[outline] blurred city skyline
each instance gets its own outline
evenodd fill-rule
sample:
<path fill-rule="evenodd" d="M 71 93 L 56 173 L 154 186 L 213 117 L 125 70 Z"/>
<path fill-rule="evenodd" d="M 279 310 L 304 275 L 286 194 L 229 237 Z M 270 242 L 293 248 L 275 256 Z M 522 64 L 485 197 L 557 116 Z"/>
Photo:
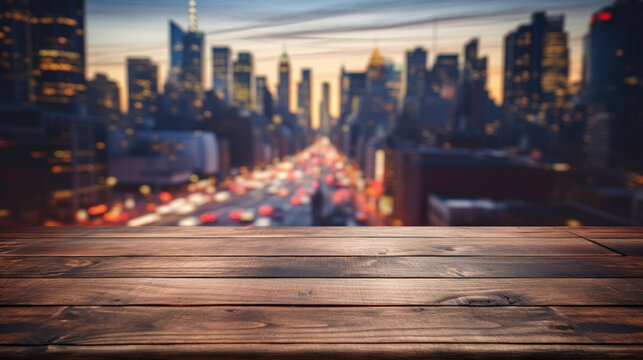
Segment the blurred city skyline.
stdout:
<path fill-rule="evenodd" d="M 197 4 L 199 31 L 205 32 L 204 65 L 211 62 L 210 48 L 214 46 L 229 46 L 233 52 L 248 51 L 254 55 L 255 74 L 266 76 L 268 88 L 275 91 L 277 83 L 277 62 L 284 48 L 289 52 L 292 72 L 291 92 L 295 94 L 302 68 L 312 68 L 312 124 L 316 127 L 319 121 L 319 108 L 322 82 L 330 82 L 330 111 L 333 116 L 339 116 L 338 81 L 342 64 L 349 71 L 364 71 L 373 48 L 377 46 L 384 57 L 391 60 L 402 69 L 406 50 L 420 46 L 428 50 L 428 61 L 431 66 L 439 53 L 452 53 L 462 55 L 464 44 L 472 38 L 479 38 L 479 54 L 488 58 L 488 75 L 487 86 L 491 98 L 498 104 L 502 103 L 502 77 L 504 36 L 529 20 L 532 12 L 547 11 L 547 15 L 565 15 L 565 29 L 569 35 L 570 68 L 569 75 L 570 84 L 581 80 L 583 48 L 582 39 L 588 30 L 590 14 L 598 8 L 610 4 L 609 0 L 540 1 L 536 2 L 501 0 L 483 2 L 463 0 L 452 1 L 390 0 L 368 1 L 308 1 L 304 3 L 290 0 L 270 2 L 258 1 L 230 2 L 199 0 Z M 188 27 L 188 1 L 151 1 L 147 0 L 113 1 L 87 0 L 87 78 L 92 78 L 96 72 L 106 73 L 124 89 L 126 84 L 126 57 L 150 57 L 159 67 L 159 84 L 165 84 L 168 72 L 168 22 L 172 20 L 181 26 Z M 211 66 L 204 66 L 204 89 L 212 88 Z M 127 91 L 121 91 L 121 109 L 127 111 Z M 296 108 L 296 99 L 291 97 L 291 108 Z"/>
<path fill-rule="evenodd" d="M 583 1 L 454 1 L 385 0 L 241 2 L 199 1 L 0 0 L 0 225 L 239 225 L 258 226 L 453 225 L 640 225 L 643 221 L 643 24 L 643 0 Z"/>

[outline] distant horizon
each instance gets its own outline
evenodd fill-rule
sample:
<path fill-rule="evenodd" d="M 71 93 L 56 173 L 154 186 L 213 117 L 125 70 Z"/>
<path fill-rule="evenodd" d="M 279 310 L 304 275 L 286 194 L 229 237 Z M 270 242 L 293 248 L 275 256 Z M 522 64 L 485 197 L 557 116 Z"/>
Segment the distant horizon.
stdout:
<path fill-rule="evenodd" d="M 205 33 L 204 58 L 204 88 L 211 89 L 211 48 L 217 46 L 231 47 L 233 60 L 239 52 L 248 51 L 254 55 L 255 76 L 266 76 L 270 90 L 276 95 L 278 57 L 286 46 L 291 60 L 291 93 L 295 95 L 302 68 L 313 68 L 313 124 L 318 124 L 322 82 L 329 82 L 331 86 L 331 115 L 339 116 L 338 81 L 342 65 L 349 71 L 364 71 L 373 48 L 378 47 L 384 56 L 404 68 L 406 51 L 421 46 L 429 52 L 427 65 L 431 67 L 437 54 L 457 52 L 462 67 L 462 48 L 472 38 L 479 38 L 479 56 L 488 56 L 488 75 L 487 88 L 497 105 L 502 103 L 502 84 L 504 36 L 522 24 L 530 23 L 532 12 L 546 11 L 548 15 L 565 15 L 565 29 L 569 36 L 570 64 L 570 84 L 581 80 L 582 39 L 587 31 L 589 14 L 614 2 L 610 0 L 573 0 L 562 3 L 552 0 L 540 1 L 534 4 L 526 1 L 496 0 L 484 2 L 465 0 L 442 1 L 408 0 L 387 0 L 311 1 L 304 4 L 289 0 L 268 3 L 257 0 L 248 0 L 243 4 L 198 0 L 198 30 Z M 169 22 L 173 21 L 185 29 L 188 21 L 188 1 L 156 0 L 114 0 L 107 3 L 100 0 L 86 0 L 87 56 L 86 78 L 93 79 L 99 71 L 117 82 L 121 90 L 121 110 L 127 112 L 126 57 L 150 57 L 159 67 L 159 91 L 163 89 L 167 76 Z M 295 108 L 296 96 L 291 96 L 291 109 Z"/>

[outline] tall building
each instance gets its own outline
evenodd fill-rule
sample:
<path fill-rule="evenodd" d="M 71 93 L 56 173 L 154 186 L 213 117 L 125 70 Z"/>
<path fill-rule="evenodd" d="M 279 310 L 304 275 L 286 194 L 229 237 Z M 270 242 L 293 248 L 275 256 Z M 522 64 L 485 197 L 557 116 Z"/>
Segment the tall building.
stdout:
<path fill-rule="evenodd" d="M 442 99 L 452 100 L 455 98 L 456 86 L 459 76 L 458 61 L 458 55 L 450 54 L 441 54 L 437 56 L 431 74 L 427 81 L 431 90 L 435 94 L 439 94 Z"/>
<path fill-rule="evenodd" d="M 105 74 L 97 73 L 94 79 L 87 82 L 88 89 L 87 94 L 88 111 L 89 115 L 105 117 L 114 122 L 121 120 L 120 103 L 120 91 L 116 82 L 109 80 Z"/>
<path fill-rule="evenodd" d="M 213 78 L 212 87 L 215 94 L 219 99 L 226 103 L 230 102 L 232 96 L 231 91 L 232 90 L 231 51 L 229 47 L 212 47 L 212 74 Z"/>
<path fill-rule="evenodd" d="M 643 172 L 643 102 L 643 21 L 643 2 L 635 0 L 619 0 L 591 15 L 589 32 L 585 38 L 584 85 L 588 99 L 585 140 L 586 144 L 586 162 L 590 167 L 626 171 Z"/>
<path fill-rule="evenodd" d="M 374 48 L 367 66 L 367 94 L 371 96 L 384 96 L 386 93 L 386 68 L 387 62 L 381 54 L 378 48 Z"/>
<path fill-rule="evenodd" d="M 34 97 L 33 88 L 29 83 L 32 76 L 32 44 L 30 33 L 32 15 L 28 0 L 0 0 L 4 13 L 0 18 L 0 32 L 2 36 L 0 43 L 0 54 L 4 54 L 0 59 L 0 67 L 2 71 L 0 75 L 0 103 L 8 105 L 28 106 Z"/>
<path fill-rule="evenodd" d="M 487 71 L 487 57 L 478 57 L 478 39 L 474 38 L 465 45 L 464 52 L 465 57 L 463 75 L 459 86 L 454 129 L 461 136 L 480 139 L 485 135 L 485 125 L 489 117 L 491 103 L 486 89 Z"/>
<path fill-rule="evenodd" d="M 170 59 L 169 73 L 161 103 L 162 111 L 159 115 L 159 124 L 164 127 L 175 128 L 192 128 L 195 120 L 202 120 L 203 92 L 203 59 L 204 33 L 198 31 L 196 23 L 196 0 L 190 0 L 188 14 L 189 23 L 187 32 L 173 21 L 170 21 L 169 55 Z"/>
<path fill-rule="evenodd" d="M 0 133 L 4 139 L 11 139 L 13 145 L 0 147 L 0 159 L 2 159 L 2 170 L 0 174 L 0 208 L 10 210 L 8 218 L 10 223 L 20 225 L 42 225 L 51 220 L 58 224 L 73 224 L 78 210 L 101 204 L 108 204 L 110 200 L 110 187 L 107 178 L 107 125 L 103 118 L 82 116 L 68 113 L 21 110 L 0 111 Z"/>
<path fill-rule="evenodd" d="M 392 111 L 396 111 L 398 104 L 402 99 L 403 89 L 402 85 L 403 79 L 403 66 L 400 64 L 396 64 L 390 60 L 387 60 L 387 63 L 385 67 L 386 75 L 386 87 L 388 96 L 392 99 L 395 107 L 396 108 Z"/>
<path fill-rule="evenodd" d="M 532 14 L 532 20 L 530 24 L 522 25 L 515 31 L 508 34 L 505 39 L 504 89 L 503 102 L 504 109 L 511 122 L 522 122 L 526 121 L 546 126 L 551 125 L 561 117 L 563 104 L 566 94 L 569 62 L 568 57 L 568 36 L 564 29 L 564 16 L 547 17 L 544 11 Z"/>
<path fill-rule="evenodd" d="M 343 118 L 349 115 L 357 110 L 357 107 L 360 100 L 366 93 L 366 73 L 360 72 L 347 72 L 342 67 L 340 79 L 340 117 Z"/>
<path fill-rule="evenodd" d="M 300 124 L 303 128 L 312 129 L 311 118 L 311 111 L 312 89 L 312 69 L 306 68 L 302 69 L 301 80 L 298 84 L 298 92 L 297 96 L 298 102 L 298 113 Z"/>
<path fill-rule="evenodd" d="M 2 28 L 4 39 L 0 48 L 5 55 L 2 60 L 4 68 L 1 80 L 3 99 L 13 99 L 12 104 L 34 105 L 44 109 L 66 112 L 84 112 L 86 96 L 85 69 L 84 0 L 51 0 L 31 1 L 19 0 L 13 1 L 3 0 L 2 4 L 5 11 L 0 21 L 4 24 Z"/>
<path fill-rule="evenodd" d="M 322 100 L 320 103 L 320 115 L 319 117 L 320 121 L 319 128 L 319 132 L 323 135 L 328 135 L 330 131 L 331 126 L 330 103 L 330 85 L 327 81 L 322 84 Z"/>
<path fill-rule="evenodd" d="M 426 81 L 427 51 L 420 47 L 417 47 L 416 49 L 406 52 L 406 80 L 405 101 L 405 105 L 411 105 L 414 101 L 418 101 L 423 95 Z"/>
<path fill-rule="evenodd" d="M 128 93 L 128 103 L 129 117 L 131 121 L 138 125 L 142 125 L 155 115 L 157 111 L 158 81 L 158 72 L 157 65 L 147 58 L 127 58 Z"/>
<path fill-rule="evenodd" d="M 184 46 L 183 42 L 185 33 L 175 22 L 170 20 L 170 69 L 168 81 L 173 83 L 178 88 L 182 81 L 183 65 L 183 50 Z"/>
<path fill-rule="evenodd" d="M 469 82 L 472 81 L 479 81 L 486 82 L 487 74 L 487 57 L 478 57 L 478 39 L 474 38 L 465 45 L 464 52 L 465 58 L 463 74 L 463 81 Z"/>
<path fill-rule="evenodd" d="M 279 78 L 277 96 L 277 112 L 283 115 L 290 113 L 290 67 L 288 54 L 284 51 L 280 57 L 278 66 Z"/>
<path fill-rule="evenodd" d="M 251 111 L 255 105 L 254 100 L 254 86 L 253 82 L 254 78 L 253 71 L 253 58 L 251 53 L 247 52 L 239 52 L 236 60 L 233 65 L 233 81 L 234 79 L 233 88 L 233 105 L 242 109 Z"/>
<path fill-rule="evenodd" d="M 66 111 L 81 111 L 86 98 L 85 67 L 84 4 L 84 0 L 45 0 L 32 2 L 32 11 L 33 15 L 31 32 L 33 44 L 34 92 L 36 103 L 50 109 Z"/>
<path fill-rule="evenodd" d="M 254 108 L 256 112 L 262 115 L 264 114 L 265 90 L 267 87 L 267 81 L 265 76 L 256 76 L 255 79 L 255 104 Z"/>
<path fill-rule="evenodd" d="M 182 77 L 181 82 L 183 91 L 190 94 L 196 98 L 202 96 L 203 86 L 202 52 L 204 41 L 204 35 L 202 32 L 190 31 L 185 34 L 183 41 Z"/>

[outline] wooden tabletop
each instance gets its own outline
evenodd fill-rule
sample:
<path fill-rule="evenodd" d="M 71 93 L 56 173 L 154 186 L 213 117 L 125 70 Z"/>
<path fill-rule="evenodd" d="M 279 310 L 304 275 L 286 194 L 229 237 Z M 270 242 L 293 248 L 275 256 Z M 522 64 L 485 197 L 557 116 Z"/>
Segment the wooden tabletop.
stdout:
<path fill-rule="evenodd" d="M 348 228 L 271 228 L 173 227 L 113 228 L 69 227 L 61 228 L 0 228 L 0 358 L 131 359 L 151 358 L 158 359 L 498 359 L 563 359 L 643 358 L 643 228 L 517 228 L 358 227 Z"/>

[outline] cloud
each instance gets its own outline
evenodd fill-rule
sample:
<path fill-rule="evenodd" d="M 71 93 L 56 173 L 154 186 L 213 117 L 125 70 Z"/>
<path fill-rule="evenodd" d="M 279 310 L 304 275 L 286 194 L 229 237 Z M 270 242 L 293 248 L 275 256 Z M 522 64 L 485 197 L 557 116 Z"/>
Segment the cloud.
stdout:
<path fill-rule="evenodd" d="M 442 15 L 433 15 L 421 18 L 384 23 L 361 23 L 350 25 L 333 25 L 308 29 L 283 31 L 279 32 L 270 32 L 244 36 L 243 39 L 282 39 L 305 38 L 315 36 L 333 34 L 340 34 L 409 28 L 429 25 L 437 23 L 441 24 L 470 21 L 478 21 L 487 19 L 491 21 L 495 21 L 506 16 L 523 15 L 527 15 L 537 10 L 532 7 L 527 7 L 522 4 L 517 7 L 508 7 L 503 10 L 494 8 L 481 12 L 479 8 L 474 11 Z M 553 12 L 581 8 L 595 8 L 597 4 L 601 4 L 605 2 L 604 0 L 596 0 L 594 1 L 586 1 L 581 3 L 560 5 L 548 7 L 548 11 Z"/>

